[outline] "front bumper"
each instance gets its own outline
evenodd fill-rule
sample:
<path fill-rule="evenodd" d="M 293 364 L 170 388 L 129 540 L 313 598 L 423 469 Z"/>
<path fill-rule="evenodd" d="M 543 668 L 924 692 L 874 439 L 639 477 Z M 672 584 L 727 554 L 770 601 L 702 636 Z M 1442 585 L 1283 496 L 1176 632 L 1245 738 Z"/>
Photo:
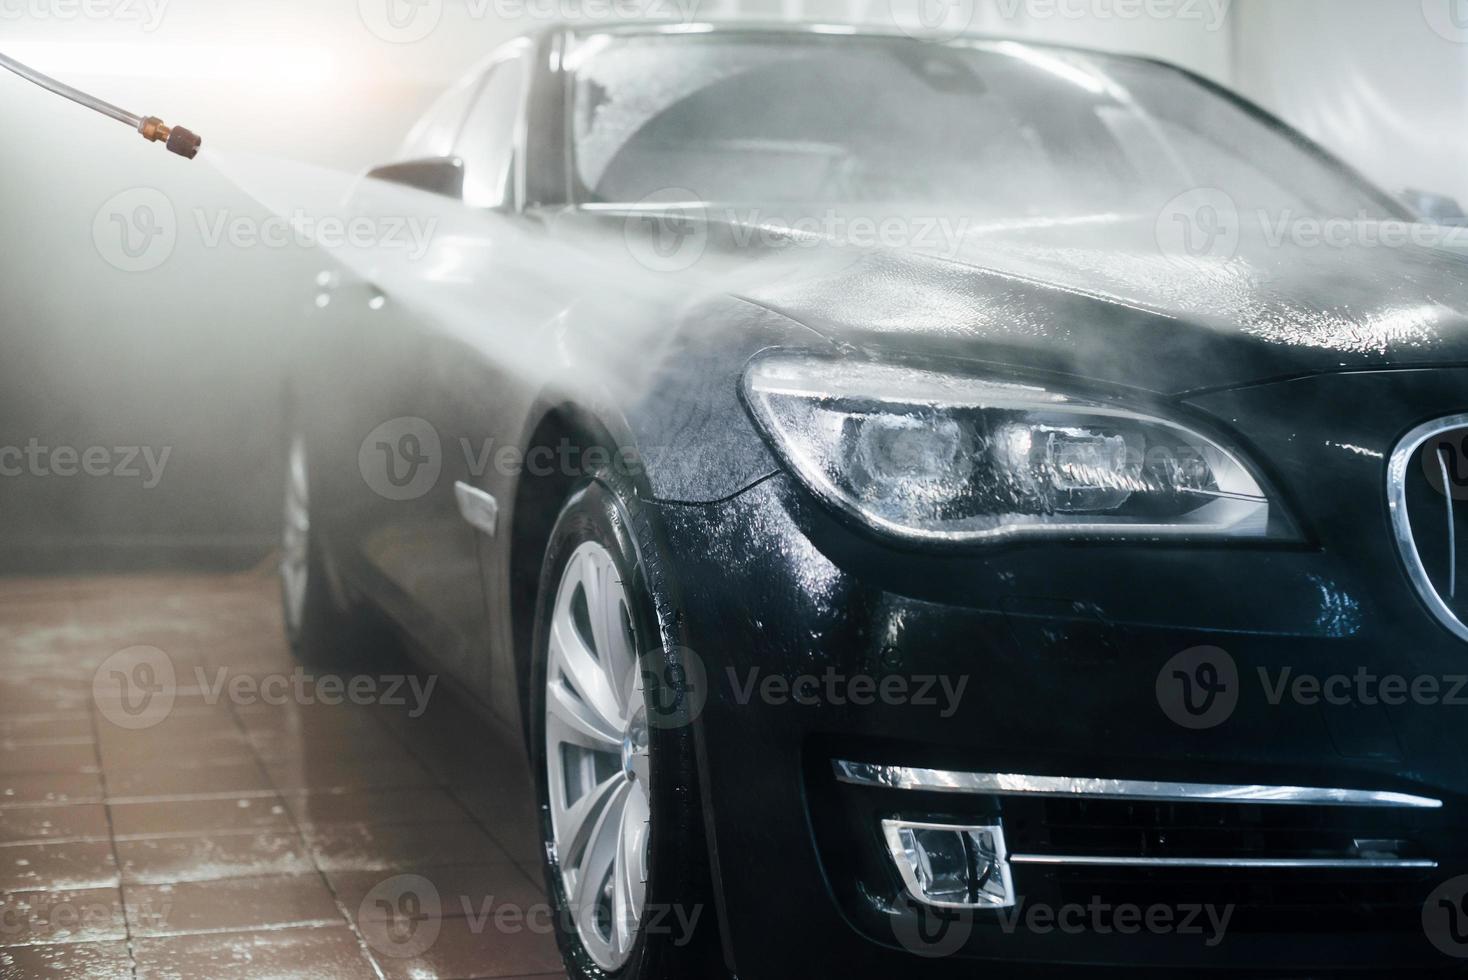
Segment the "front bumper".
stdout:
<path fill-rule="evenodd" d="M 1384 510 L 1384 459 L 1398 435 L 1426 417 L 1463 410 L 1468 371 L 1436 371 L 1324 377 L 1209 396 L 1192 406 L 1252 437 L 1245 451 L 1265 464 L 1310 538 L 1299 546 L 1025 545 L 947 556 L 892 548 L 829 515 L 782 475 L 715 506 L 658 505 L 685 642 L 705 669 L 707 695 L 696 720 L 705 803 L 729 954 L 740 977 L 973 975 L 977 959 L 1004 961 L 1006 973 L 1081 964 L 1134 968 L 1306 971 L 1412 968 L 1455 971 L 1468 947 L 1433 924 L 1468 859 L 1460 831 L 1468 801 L 1468 684 L 1454 692 L 1455 678 L 1468 674 L 1468 651 L 1425 613 L 1399 568 Z M 1415 859 L 1398 868 L 1025 866 L 1013 869 L 1019 913 L 978 912 L 955 925 L 908 902 L 879 830 L 884 815 L 965 823 L 1003 821 L 1011 844 L 1058 853 L 1245 856 L 1385 853 Z M 1153 801 L 1018 800 L 996 793 L 927 793 L 838 782 L 834 759 L 965 772 L 1380 791 L 1441 801 L 1441 808 L 1280 807 Z M 1436 678 L 1436 699 L 1382 700 L 1382 677 Z M 1207 699 L 1181 688 L 1180 673 L 1234 690 L 1195 712 Z M 1300 678 L 1353 679 L 1312 698 Z"/>

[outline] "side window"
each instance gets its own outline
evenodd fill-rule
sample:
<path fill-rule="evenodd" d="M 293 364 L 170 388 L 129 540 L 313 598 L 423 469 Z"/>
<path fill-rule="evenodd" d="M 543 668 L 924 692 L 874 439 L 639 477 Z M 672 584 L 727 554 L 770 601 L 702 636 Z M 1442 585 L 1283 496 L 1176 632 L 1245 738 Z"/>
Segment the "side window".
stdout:
<path fill-rule="evenodd" d="M 463 159 L 465 170 L 464 202 L 474 207 L 498 207 L 510 200 L 514 147 L 525 81 L 524 58 L 516 57 L 500 63 L 492 68 L 470 112 L 458 144 L 457 155 Z"/>

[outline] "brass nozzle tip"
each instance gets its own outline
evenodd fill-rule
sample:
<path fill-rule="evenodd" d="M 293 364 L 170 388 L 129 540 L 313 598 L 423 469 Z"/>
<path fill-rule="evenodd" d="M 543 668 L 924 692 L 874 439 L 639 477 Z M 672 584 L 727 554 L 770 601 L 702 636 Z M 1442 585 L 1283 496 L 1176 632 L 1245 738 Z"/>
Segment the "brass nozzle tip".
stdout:
<path fill-rule="evenodd" d="M 145 117 L 139 125 L 138 132 L 150 141 L 164 141 L 169 151 L 189 159 L 196 157 L 202 142 L 202 138 L 183 127 L 169 127 L 156 117 Z"/>

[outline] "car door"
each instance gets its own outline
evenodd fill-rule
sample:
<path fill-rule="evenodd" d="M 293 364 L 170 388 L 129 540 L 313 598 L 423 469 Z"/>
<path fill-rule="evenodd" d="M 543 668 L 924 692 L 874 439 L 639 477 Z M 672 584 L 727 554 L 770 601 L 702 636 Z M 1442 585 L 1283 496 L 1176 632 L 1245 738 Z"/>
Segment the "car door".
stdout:
<path fill-rule="evenodd" d="M 519 40 L 498 50 L 490 61 L 453 150 L 463 165 L 463 212 L 435 245 L 444 266 L 456 261 L 464 272 L 452 282 L 442 282 L 440 296 L 449 314 L 431 323 L 427 356 L 431 380 L 432 408 L 443 447 L 442 493 L 433 502 L 429 516 L 438 552 L 444 556 L 441 570 L 422 599 L 455 634 L 454 669 L 461 681 L 498 712 L 512 707 L 491 684 L 492 623 L 488 622 L 481 559 L 508 535 L 497 520 L 510 484 L 501 450 L 515 441 L 516 404 L 524 398 L 514 392 L 525 387 L 511 355 L 531 325 L 517 317 L 519 286 L 509 268 L 521 255 L 521 236 L 525 234 L 516 185 L 516 151 L 522 140 L 529 42 Z"/>
<path fill-rule="evenodd" d="M 435 208 L 419 206 L 432 197 L 382 174 L 412 165 L 400 163 L 373 171 L 377 178 L 361 181 L 343 207 L 343 215 L 366 218 L 375 245 L 337 249 L 317 279 L 316 321 L 321 339 L 319 364 L 308 386 L 317 408 L 311 414 L 322 434 L 318 441 L 331 457 L 330 511 L 323 518 L 335 526 L 343 571 L 403 628 L 436 665 L 452 670 L 463 656 L 463 623 L 451 596 L 440 595 L 440 583 L 478 576 L 473 554 L 466 552 L 454 510 L 452 482 L 442 476 L 443 458 L 453 447 L 443 439 L 436 404 L 432 322 L 422 315 L 420 270 L 433 256 L 414 257 L 403 246 L 407 236 L 398 228 L 436 218 Z M 448 159 L 483 76 L 474 73 L 443 94 L 410 134 L 395 159 L 404 162 Z M 443 208 L 459 207 L 445 198 Z"/>

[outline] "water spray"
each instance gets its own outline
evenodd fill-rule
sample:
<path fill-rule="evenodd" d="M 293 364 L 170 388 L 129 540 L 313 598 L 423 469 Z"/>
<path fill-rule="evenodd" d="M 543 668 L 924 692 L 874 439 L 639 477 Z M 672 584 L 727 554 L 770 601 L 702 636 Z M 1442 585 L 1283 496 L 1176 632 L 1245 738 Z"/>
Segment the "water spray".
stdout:
<path fill-rule="evenodd" d="M 202 142 L 202 138 L 183 127 L 170 127 L 157 117 L 135 115 L 49 77 L 0 53 L 0 66 L 49 91 L 132 127 L 147 140 L 165 143 L 168 151 L 192 160 L 197 154 Z"/>

